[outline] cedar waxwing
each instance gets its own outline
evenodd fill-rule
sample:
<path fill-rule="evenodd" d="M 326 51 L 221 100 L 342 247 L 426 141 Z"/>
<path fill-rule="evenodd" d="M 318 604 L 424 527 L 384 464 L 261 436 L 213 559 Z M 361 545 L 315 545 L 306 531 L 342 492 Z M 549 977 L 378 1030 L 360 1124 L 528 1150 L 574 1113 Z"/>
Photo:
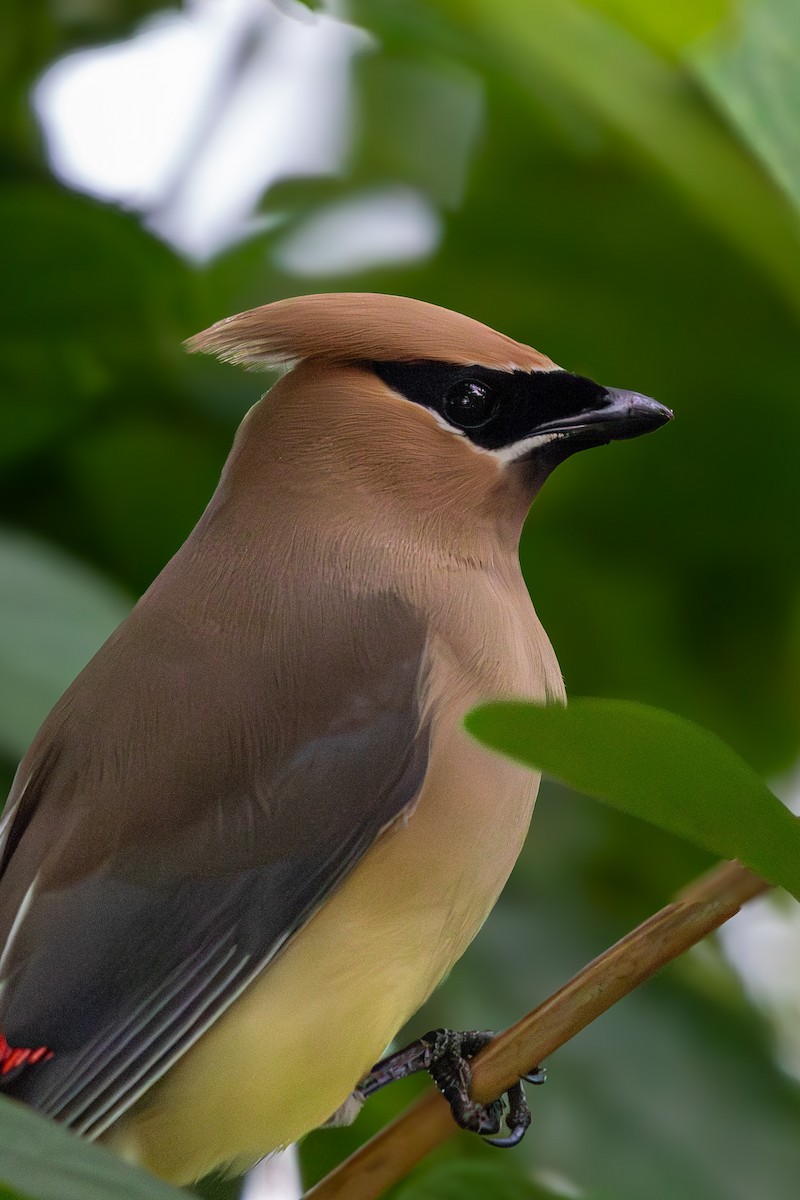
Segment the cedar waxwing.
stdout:
<path fill-rule="evenodd" d="M 50 713 L 17 771 L 0 837 L 0 1083 L 9 1094 L 178 1184 L 194 1180 L 223 1164 L 239 1168 L 357 1106 L 360 1080 L 467 947 L 497 899 L 525 839 L 538 784 L 534 774 L 473 742 L 461 723 L 476 703 L 507 696 L 561 702 L 565 694 L 556 658 L 532 607 L 518 563 L 518 537 L 533 497 L 552 468 L 576 450 L 642 434 L 669 420 L 670 411 L 640 394 L 603 388 L 472 319 L 416 300 L 382 295 L 335 294 L 285 299 L 224 320 L 192 339 L 188 348 L 253 366 L 295 364 L 245 416 L 211 502 L 183 546 Z M 421 1057 L 436 1058 L 429 1038 Z"/>

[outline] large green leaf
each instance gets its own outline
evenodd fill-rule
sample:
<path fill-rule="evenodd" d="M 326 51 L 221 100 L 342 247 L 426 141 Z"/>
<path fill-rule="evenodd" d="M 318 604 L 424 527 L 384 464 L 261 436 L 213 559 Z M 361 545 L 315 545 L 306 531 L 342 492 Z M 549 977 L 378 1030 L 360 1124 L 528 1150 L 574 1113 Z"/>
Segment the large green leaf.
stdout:
<path fill-rule="evenodd" d="M 633 702 L 583 698 L 572 701 L 567 707 L 545 707 L 523 702 L 504 702 L 484 706 L 467 715 L 466 727 L 484 743 L 579 790 L 705 848 L 721 857 L 739 860 L 770 882 L 782 886 L 800 900 L 800 823 L 735 752 L 712 733 L 674 714 Z"/>
<path fill-rule="evenodd" d="M 0 1188 L 7 1186 L 23 1200 L 178 1200 L 186 1194 L 125 1163 L 102 1148 L 84 1141 L 52 1122 L 41 1117 L 26 1107 L 3 1098 L 0 1102 Z"/>
<path fill-rule="evenodd" d="M 0 529 L 0 751 L 12 759 L 21 756 L 51 706 L 130 609 L 129 598 L 96 573 L 48 544 L 18 533 Z"/>
<path fill-rule="evenodd" d="M 751 0 L 740 6 L 738 23 L 728 23 L 721 36 L 702 44 L 691 57 L 697 71 L 721 109 L 792 200 L 796 208 L 800 208 L 800 7 L 795 0 Z"/>
<path fill-rule="evenodd" d="M 497 52 L 498 60 L 521 86 L 521 93 L 537 104 L 553 82 L 615 130 L 645 163 L 664 175 L 709 222 L 762 264 L 797 306 L 800 298 L 797 276 L 800 248 L 790 209 L 748 156 L 731 139 L 724 136 L 717 121 L 694 94 L 685 74 L 594 9 L 571 0 L 462 0 L 436 0 L 470 26 L 471 33 Z"/>
<path fill-rule="evenodd" d="M 494 1200 L 557 1200 L 557 1194 L 529 1178 L 519 1170 L 497 1161 L 438 1162 L 433 1168 L 422 1170 L 397 1191 L 395 1200 L 485 1200 L 490 1197 Z M 593 1199 L 584 1194 L 584 1200 Z"/>
<path fill-rule="evenodd" d="M 639 0 L 582 0 L 587 6 L 597 8 L 615 22 L 666 55 L 677 56 L 684 48 L 715 29 L 732 8 L 732 0 L 670 0 L 670 4 L 646 4 Z"/>

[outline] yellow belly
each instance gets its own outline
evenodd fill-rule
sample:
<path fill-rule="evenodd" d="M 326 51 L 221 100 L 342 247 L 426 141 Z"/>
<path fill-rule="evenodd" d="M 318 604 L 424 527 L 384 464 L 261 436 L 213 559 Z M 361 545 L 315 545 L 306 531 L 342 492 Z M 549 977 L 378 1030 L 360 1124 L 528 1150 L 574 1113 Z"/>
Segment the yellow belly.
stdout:
<path fill-rule="evenodd" d="M 222 1164 L 241 1159 L 254 1160 L 325 1122 L 350 1094 L 354 1087 L 465 949 L 486 918 L 517 857 L 529 823 L 538 781 L 531 773 L 478 747 L 453 721 L 448 738 L 433 741 L 430 771 L 415 811 L 386 831 L 349 877 L 277 959 L 147 1095 L 142 1106 L 122 1119 L 105 1138 L 111 1148 L 177 1184 L 189 1183 Z"/>

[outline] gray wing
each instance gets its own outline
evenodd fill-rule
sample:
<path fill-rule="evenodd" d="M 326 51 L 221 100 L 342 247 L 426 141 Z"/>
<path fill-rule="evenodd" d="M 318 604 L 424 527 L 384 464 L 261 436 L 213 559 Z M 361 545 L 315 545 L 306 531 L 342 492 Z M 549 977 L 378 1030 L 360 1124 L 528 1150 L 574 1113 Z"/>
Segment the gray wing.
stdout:
<path fill-rule="evenodd" d="M 424 641 L 405 612 L 387 611 L 374 623 L 367 650 L 326 634 L 305 650 L 302 664 L 264 692 L 264 665 L 238 659 L 221 670 L 194 654 L 191 679 L 177 692 L 168 684 L 175 649 L 137 666 L 137 683 L 123 683 L 126 656 L 109 643 L 92 662 L 79 705 L 72 688 L 43 728 L 18 777 L 16 805 L 6 829 L 0 896 L 9 936 L 0 966 L 0 1030 L 11 1047 L 48 1047 L 52 1059 L 16 1066 L 0 1079 L 4 1090 L 89 1137 L 97 1137 L 172 1065 L 268 964 L 420 790 L 427 764 L 427 734 L 420 724 L 418 693 Z M 301 701 L 303 717 L 289 720 L 279 707 Z"/>

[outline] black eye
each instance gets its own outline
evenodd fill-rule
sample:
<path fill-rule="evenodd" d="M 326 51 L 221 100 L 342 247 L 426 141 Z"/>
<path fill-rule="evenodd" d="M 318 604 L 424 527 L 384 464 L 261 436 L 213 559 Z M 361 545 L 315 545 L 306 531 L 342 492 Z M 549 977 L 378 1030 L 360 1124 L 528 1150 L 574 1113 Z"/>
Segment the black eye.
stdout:
<path fill-rule="evenodd" d="M 492 396 L 491 389 L 481 381 L 467 379 L 459 381 L 450 387 L 444 395 L 443 406 L 443 414 L 450 423 L 462 429 L 476 429 L 486 424 L 497 413 L 498 401 Z"/>

